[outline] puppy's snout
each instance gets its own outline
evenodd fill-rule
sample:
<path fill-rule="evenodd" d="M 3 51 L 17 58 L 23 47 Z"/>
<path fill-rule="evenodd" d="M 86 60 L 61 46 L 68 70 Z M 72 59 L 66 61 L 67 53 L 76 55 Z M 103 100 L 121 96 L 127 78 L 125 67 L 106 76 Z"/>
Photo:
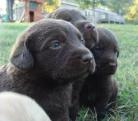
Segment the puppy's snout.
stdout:
<path fill-rule="evenodd" d="M 87 65 L 90 73 L 92 74 L 95 70 L 96 64 L 95 65 L 95 60 L 92 53 L 84 55 L 82 57 L 81 63 L 82 61 L 83 65 Z"/>
<path fill-rule="evenodd" d="M 94 59 L 94 58 L 90 51 L 85 47 L 81 47 L 79 48 L 78 48 L 74 51 L 73 52 L 71 58 L 73 61 L 76 61 L 81 64 L 86 65 L 89 63 L 91 63 Z"/>
<path fill-rule="evenodd" d="M 93 73 L 95 70 L 95 65 L 96 67 L 95 60 L 93 54 L 89 51 L 90 50 L 85 47 L 79 47 L 81 48 L 77 48 L 77 50 L 73 51 L 69 62 L 70 62 L 71 66 L 72 64 L 74 68 L 76 65 L 76 69 L 77 67 L 79 71 L 85 70 L 87 72 Z"/>
<path fill-rule="evenodd" d="M 87 23 L 85 26 L 85 30 L 87 31 L 91 31 L 94 30 L 95 26 L 90 23 Z"/>
<path fill-rule="evenodd" d="M 117 65 L 118 64 L 114 62 L 110 62 L 108 65 L 111 67 L 116 67 Z"/>
<path fill-rule="evenodd" d="M 92 62 L 93 56 L 90 54 L 85 54 L 87 55 L 83 55 L 81 59 L 81 61 L 85 64 Z"/>

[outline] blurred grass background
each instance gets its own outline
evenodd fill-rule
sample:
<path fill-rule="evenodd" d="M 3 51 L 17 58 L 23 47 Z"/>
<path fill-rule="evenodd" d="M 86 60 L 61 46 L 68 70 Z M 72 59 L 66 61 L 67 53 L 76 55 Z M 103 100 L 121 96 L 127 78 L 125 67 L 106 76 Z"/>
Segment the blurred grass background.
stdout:
<path fill-rule="evenodd" d="M 105 27 L 113 31 L 116 35 L 117 36 L 120 49 L 120 55 L 118 59 L 118 69 L 116 74 L 114 77 L 117 81 L 119 88 L 119 92 L 117 100 L 117 105 L 115 110 L 114 111 L 114 115 L 109 115 L 103 120 L 106 121 L 138 121 L 138 25 L 127 25 L 107 24 L 101 24 L 100 27 Z M 4 23 L 0 24 L 0 65 L 6 64 L 8 61 L 11 48 L 16 39 L 16 37 L 30 24 L 13 23 Z M 79 113 L 79 115 L 77 121 L 96 121 L 95 114 L 91 112 L 91 115 L 87 114 L 89 109 L 82 109 Z"/>

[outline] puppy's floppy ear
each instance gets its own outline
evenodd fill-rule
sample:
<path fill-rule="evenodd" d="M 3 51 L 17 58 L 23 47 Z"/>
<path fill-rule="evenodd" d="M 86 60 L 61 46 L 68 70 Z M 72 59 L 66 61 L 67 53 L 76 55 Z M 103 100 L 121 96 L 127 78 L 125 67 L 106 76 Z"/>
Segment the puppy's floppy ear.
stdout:
<path fill-rule="evenodd" d="M 25 32 L 24 34 L 20 36 L 16 42 L 16 43 L 11 54 L 10 59 L 11 63 L 16 67 L 22 70 L 28 70 L 32 68 L 34 63 L 33 57 L 32 56 L 28 48 L 29 34 L 30 36 L 29 32 Z"/>

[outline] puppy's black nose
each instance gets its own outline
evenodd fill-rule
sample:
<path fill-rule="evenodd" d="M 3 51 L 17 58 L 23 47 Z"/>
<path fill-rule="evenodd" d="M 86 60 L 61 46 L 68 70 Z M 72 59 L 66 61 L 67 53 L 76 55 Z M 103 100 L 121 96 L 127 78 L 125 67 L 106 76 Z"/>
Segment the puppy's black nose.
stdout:
<path fill-rule="evenodd" d="M 85 30 L 87 31 L 91 31 L 96 27 L 90 23 L 87 23 L 85 26 Z"/>
<path fill-rule="evenodd" d="M 93 56 L 89 54 L 85 54 L 87 55 L 82 56 L 81 61 L 85 64 L 90 63 L 92 61 L 93 57 Z"/>
<path fill-rule="evenodd" d="M 111 67 L 116 67 L 118 65 L 114 62 L 110 62 L 108 65 Z"/>

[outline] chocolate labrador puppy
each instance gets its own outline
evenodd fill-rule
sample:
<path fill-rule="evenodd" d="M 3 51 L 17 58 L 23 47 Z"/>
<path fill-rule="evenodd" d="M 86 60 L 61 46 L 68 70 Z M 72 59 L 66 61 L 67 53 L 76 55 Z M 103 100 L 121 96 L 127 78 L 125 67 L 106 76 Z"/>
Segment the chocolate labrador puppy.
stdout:
<path fill-rule="evenodd" d="M 95 109 L 99 120 L 104 117 L 105 114 L 107 110 L 109 110 L 115 103 L 116 98 L 117 94 L 117 87 L 116 82 L 112 79 L 112 75 L 115 74 L 117 67 L 117 58 L 119 54 L 119 51 L 117 42 L 116 38 L 112 32 L 106 29 L 102 28 L 98 28 L 99 36 L 99 42 L 91 51 L 93 52 L 96 63 L 96 72 L 95 70 L 94 74 L 89 74 L 89 76 L 85 79 L 85 83 L 84 84 L 80 95 L 80 99 L 81 105 L 88 107 L 90 107 L 93 111 L 95 107 Z"/>
<path fill-rule="evenodd" d="M 48 15 L 48 18 L 61 19 L 68 21 L 78 28 L 79 30 L 82 34 L 84 38 L 85 42 L 85 46 L 90 49 L 92 49 L 95 45 L 96 44 L 97 44 L 99 40 L 97 31 L 94 25 L 92 25 L 80 11 L 76 9 L 64 8 L 59 8 L 55 10 L 55 11 Z M 79 109 L 79 94 L 82 86 L 84 82 L 84 80 L 80 80 L 73 83 L 72 102 L 72 105 L 70 109 L 70 116 L 72 120 L 73 121 L 77 120 L 76 119 L 77 114 Z"/>
<path fill-rule="evenodd" d="M 36 23 L 30 27 L 17 39 L 10 57 L 10 63 L 0 68 L 0 91 L 12 91 L 28 95 L 37 101 L 43 108 L 48 114 L 52 121 L 69 121 L 69 114 L 68 109 L 70 105 L 72 88 L 72 82 L 86 78 L 89 72 L 93 72 L 95 68 L 95 62 L 93 57 L 91 53 L 84 45 L 84 41 L 82 36 L 78 29 L 68 22 L 61 20 L 48 19 L 46 20 L 42 20 Z"/>
<path fill-rule="evenodd" d="M 88 21 L 84 15 L 78 10 L 77 9 L 65 8 L 59 8 L 57 9 L 48 15 L 48 18 L 61 19 L 67 21 L 68 21 L 77 27 L 83 35 L 85 42 L 86 40 L 85 46 L 86 44 L 86 47 L 90 48 L 94 47 L 94 45 L 98 43 L 99 40 L 98 37 L 97 31 L 94 25 L 92 25 L 92 23 Z"/>

